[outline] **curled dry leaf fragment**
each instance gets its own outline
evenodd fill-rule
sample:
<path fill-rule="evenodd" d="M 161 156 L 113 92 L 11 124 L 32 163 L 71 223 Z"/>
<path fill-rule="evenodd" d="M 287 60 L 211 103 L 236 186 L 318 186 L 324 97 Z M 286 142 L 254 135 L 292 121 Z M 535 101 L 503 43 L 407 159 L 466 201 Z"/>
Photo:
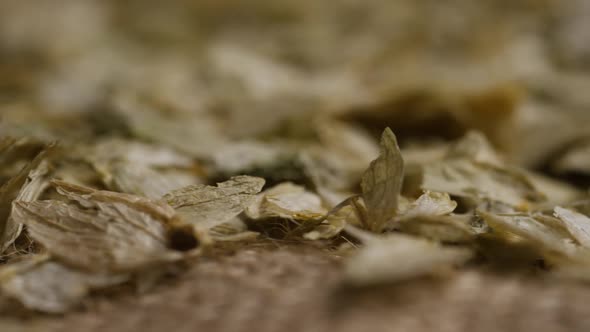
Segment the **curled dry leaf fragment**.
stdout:
<path fill-rule="evenodd" d="M 111 206 L 101 206 L 99 211 L 88 210 L 79 208 L 73 205 L 57 201 L 39 201 L 30 203 L 20 202 L 15 203 L 15 218 L 26 225 L 30 236 L 55 257 L 70 264 L 87 270 L 116 271 L 139 269 L 160 262 L 178 260 L 182 255 L 167 248 L 166 230 L 163 223 L 141 212 L 115 203 Z"/>
<path fill-rule="evenodd" d="M 19 262 L 0 267 L 0 288 L 4 294 L 18 300 L 27 308 L 48 313 L 63 313 L 75 307 L 90 291 L 120 284 L 128 280 L 128 276 L 124 274 L 93 274 L 73 269 L 50 260 L 47 254 L 26 258 Z"/>
<path fill-rule="evenodd" d="M 132 271 L 163 263 L 182 259 L 186 254 L 171 248 L 186 250 L 194 249 L 200 245 L 196 234 L 184 231 L 174 210 L 163 202 L 156 202 L 137 196 L 96 190 L 55 181 L 54 185 L 61 194 L 78 204 L 57 201 L 14 202 L 14 220 L 26 225 L 30 236 L 39 243 L 54 257 L 68 264 L 85 270 L 102 272 L 111 271 Z M 183 241 L 189 241 L 191 245 L 177 243 L 180 232 L 184 234 Z"/>
<path fill-rule="evenodd" d="M 55 145 L 52 144 L 42 151 L 15 176 L 0 187 L 0 253 L 4 252 L 4 250 L 14 242 L 21 232 L 22 226 L 12 218 L 12 202 L 17 199 L 28 201 L 36 200 L 46 187 L 43 177 L 47 171 L 47 164 L 42 163 L 53 150 Z"/>
<path fill-rule="evenodd" d="M 379 157 L 373 161 L 363 175 L 361 183 L 363 200 L 366 207 L 367 220 L 366 221 L 368 229 L 375 232 L 381 232 L 395 215 L 398 207 L 398 197 L 401 191 L 404 171 L 404 163 L 396 138 L 391 129 L 387 128 L 383 133 L 381 140 L 381 148 Z"/>
<path fill-rule="evenodd" d="M 347 225 L 353 225 L 357 226 L 360 225 L 356 211 L 354 211 L 354 207 L 350 205 L 347 205 L 328 214 L 325 220 L 313 230 L 305 234 L 303 237 L 309 240 L 330 239 L 335 237 L 341 233 Z"/>
<path fill-rule="evenodd" d="M 570 233 L 576 240 L 579 244 L 586 248 L 590 249 L 590 218 L 584 215 L 574 211 L 560 207 L 556 207 L 554 211 L 554 215 L 562 221 Z"/>
<path fill-rule="evenodd" d="M 444 192 L 453 195 L 472 199 L 476 202 L 487 199 L 503 202 L 527 210 L 532 203 L 542 201 L 543 197 L 523 174 L 489 164 L 466 159 L 453 159 L 430 164 L 424 165 L 422 189 Z"/>
<path fill-rule="evenodd" d="M 26 181 L 16 198 L 15 201 L 31 202 L 39 198 L 44 191 L 49 187 L 49 182 L 47 178 L 47 175 L 49 171 L 48 165 L 46 161 L 42 161 L 38 167 L 30 172 Z M 6 223 L 4 233 L 0 238 L 0 253 L 4 252 L 8 247 L 14 243 L 21 233 L 23 226 L 22 224 L 15 221 L 11 214 Z"/>
<path fill-rule="evenodd" d="M 500 237 L 509 237 L 509 235 L 515 235 L 533 245 L 542 254 L 548 259 L 547 255 L 559 255 L 563 257 L 571 257 L 576 254 L 576 248 L 571 238 L 565 236 L 562 230 L 552 227 L 548 223 L 544 223 L 538 220 L 534 216 L 524 215 L 496 214 L 483 211 L 477 211 L 477 213 Z"/>
<path fill-rule="evenodd" d="M 448 194 L 435 192 L 427 191 L 414 202 L 403 208 L 396 219 L 396 223 L 395 227 L 402 232 L 438 241 L 455 243 L 472 241 L 475 235 L 473 230 L 469 225 L 470 215 L 449 215 L 454 211 L 457 206 L 456 202 L 452 200 Z"/>
<path fill-rule="evenodd" d="M 565 227 L 568 234 L 572 236 L 581 247 L 571 261 L 564 262 L 557 267 L 553 274 L 557 276 L 589 282 L 590 262 L 590 233 L 590 218 L 583 214 L 572 210 L 560 207 L 554 208 L 554 214 L 561 227 Z"/>
<path fill-rule="evenodd" d="M 440 216 L 450 214 L 456 209 L 457 203 L 453 200 L 450 197 L 447 193 L 443 193 L 430 191 L 427 191 L 422 195 L 404 211 L 399 213 L 399 219 L 407 219 L 419 216 Z"/>
<path fill-rule="evenodd" d="M 256 198 L 256 202 L 247 208 L 245 212 L 249 226 L 254 230 L 268 234 L 274 237 L 282 237 L 292 235 L 301 235 L 315 228 L 326 216 L 328 211 L 323 205 L 321 198 L 317 195 L 307 190 L 303 187 L 289 182 L 285 182 L 263 192 Z"/>
<path fill-rule="evenodd" d="M 73 184 L 58 180 L 54 180 L 50 182 L 59 194 L 77 203 L 86 208 L 94 208 L 97 204 L 104 203 L 118 203 L 127 206 L 132 207 L 137 210 L 154 216 L 163 220 L 174 219 L 175 213 L 174 209 L 164 202 L 151 200 L 147 198 L 134 195 L 94 189 L 87 187 Z"/>
<path fill-rule="evenodd" d="M 530 181 L 533 186 L 541 193 L 545 196 L 547 200 L 540 203 L 540 205 L 536 206 L 537 209 L 542 209 L 545 207 L 551 208 L 557 205 L 567 204 L 583 197 L 583 191 L 571 184 L 554 179 L 536 172 L 524 170 L 520 170 Z"/>
<path fill-rule="evenodd" d="M 515 168 L 505 166 L 484 136 L 476 132 L 471 132 L 455 143 L 447 152 L 444 158 L 422 164 L 421 171 L 421 189 L 443 192 L 456 196 L 471 199 L 474 203 L 487 199 L 505 203 L 521 209 L 528 209 L 532 204 L 545 201 L 546 197 L 537 190 L 525 172 Z"/>
<path fill-rule="evenodd" d="M 472 252 L 469 248 L 453 247 L 447 247 L 437 243 L 411 236 L 399 234 L 390 234 L 383 237 L 367 237 L 362 241 L 366 244 L 346 263 L 345 280 L 349 283 L 359 286 L 366 286 L 374 284 L 398 282 L 432 274 L 442 268 L 463 264 L 472 257 Z"/>
<path fill-rule="evenodd" d="M 418 236 L 432 240 L 447 243 L 464 243 L 469 242 L 475 239 L 475 232 L 469 224 L 471 216 L 467 215 L 448 215 L 444 216 L 428 215 L 421 215 L 408 219 L 401 220 L 397 227 L 401 232 Z"/>
<path fill-rule="evenodd" d="M 247 176 L 236 176 L 227 181 L 220 183 L 216 187 L 204 185 L 194 185 L 172 191 L 164 196 L 164 200 L 177 211 L 180 215 L 184 217 L 185 221 L 201 229 L 210 229 L 216 226 L 230 221 L 239 215 L 249 206 L 254 203 L 256 196 L 262 189 L 266 181 L 262 178 Z"/>
<path fill-rule="evenodd" d="M 306 190 L 304 187 L 288 182 L 273 187 L 259 195 L 257 202 L 246 209 L 246 215 L 250 218 L 256 220 L 271 218 L 279 218 L 298 221 L 302 221 L 311 220 L 323 217 L 328 212 L 323 206 L 321 198 L 315 194 Z"/>
<path fill-rule="evenodd" d="M 214 227 L 209 230 L 209 234 L 214 241 L 222 242 L 226 242 L 243 241 L 256 239 L 260 234 L 257 232 L 249 231 L 246 223 L 239 218 L 235 218 L 228 222 L 219 225 Z"/>

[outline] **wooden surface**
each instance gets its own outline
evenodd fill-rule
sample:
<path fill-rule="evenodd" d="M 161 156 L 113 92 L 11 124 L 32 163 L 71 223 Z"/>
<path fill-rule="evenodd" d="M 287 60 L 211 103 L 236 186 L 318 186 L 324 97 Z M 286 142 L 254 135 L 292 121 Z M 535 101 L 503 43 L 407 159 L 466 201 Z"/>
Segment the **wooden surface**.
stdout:
<path fill-rule="evenodd" d="M 515 275 L 503 275 L 472 271 L 452 273 L 443 278 L 418 280 L 396 285 L 352 290 L 341 285 L 339 260 L 317 249 L 297 247 L 281 248 L 247 248 L 234 253 L 225 253 L 216 257 L 204 258 L 177 276 L 164 279 L 152 290 L 142 295 L 129 291 L 99 294 L 88 300 L 82 310 L 60 317 L 53 317 L 19 313 L 7 304 L 3 305 L 0 326 L 3 332 L 24 331 L 140 331 L 144 332 L 225 331 L 445 331 L 453 332 L 470 331 L 514 331 L 557 332 L 590 331 L 590 286 L 553 280 L 531 279 Z"/>

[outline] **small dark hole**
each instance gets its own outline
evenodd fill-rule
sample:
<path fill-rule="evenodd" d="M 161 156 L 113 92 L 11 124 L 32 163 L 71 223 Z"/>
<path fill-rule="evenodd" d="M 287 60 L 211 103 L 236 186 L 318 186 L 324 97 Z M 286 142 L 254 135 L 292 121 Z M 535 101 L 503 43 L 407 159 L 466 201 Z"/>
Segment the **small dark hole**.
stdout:
<path fill-rule="evenodd" d="M 187 251 L 195 249 L 201 244 L 198 239 L 194 233 L 191 226 L 188 227 L 176 228 L 169 232 L 169 245 L 172 249 L 180 251 Z"/>

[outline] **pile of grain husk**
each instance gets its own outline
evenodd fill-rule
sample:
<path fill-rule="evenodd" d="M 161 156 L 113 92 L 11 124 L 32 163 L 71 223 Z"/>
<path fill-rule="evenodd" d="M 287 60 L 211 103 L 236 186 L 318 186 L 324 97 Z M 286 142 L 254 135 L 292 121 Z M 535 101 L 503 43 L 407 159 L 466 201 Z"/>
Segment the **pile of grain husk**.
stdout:
<path fill-rule="evenodd" d="M 29 0 L 0 4 L 0 330 L 5 331 L 60 331 L 66 328 L 87 331 L 195 331 L 330 331 L 366 330 L 381 331 L 588 331 L 590 324 L 585 303 L 590 294 L 590 75 L 590 7 L 586 1 L 403 1 L 185 0 L 169 1 Z"/>

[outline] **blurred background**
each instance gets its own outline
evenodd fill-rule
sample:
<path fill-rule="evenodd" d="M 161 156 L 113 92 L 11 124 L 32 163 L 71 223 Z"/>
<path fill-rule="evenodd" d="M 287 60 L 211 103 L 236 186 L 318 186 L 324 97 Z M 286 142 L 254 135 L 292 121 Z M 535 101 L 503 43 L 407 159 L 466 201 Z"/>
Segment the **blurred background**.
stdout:
<path fill-rule="evenodd" d="M 179 0 L 171 1 L 43 0 L 1 1 L 0 7 L 0 130 L 9 135 L 31 135 L 44 139 L 81 142 L 103 135 L 128 135 L 129 123 L 152 121 L 146 130 L 185 136 L 165 139 L 170 144 L 203 159 L 219 144 L 247 139 L 292 138 L 313 138 L 312 124 L 319 116 L 346 121 L 374 135 L 390 125 L 406 147 L 409 143 L 458 138 L 471 129 L 480 130 L 515 163 L 526 167 L 545 168 L 574 145 L 585 143 L 590 132 L 590 42 L 590 1 L 526 0 L 447 1 L 421 0 L 314 1 L 310 0 Z"/>

